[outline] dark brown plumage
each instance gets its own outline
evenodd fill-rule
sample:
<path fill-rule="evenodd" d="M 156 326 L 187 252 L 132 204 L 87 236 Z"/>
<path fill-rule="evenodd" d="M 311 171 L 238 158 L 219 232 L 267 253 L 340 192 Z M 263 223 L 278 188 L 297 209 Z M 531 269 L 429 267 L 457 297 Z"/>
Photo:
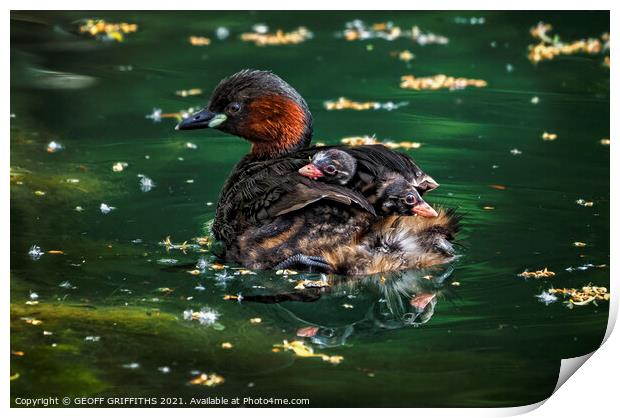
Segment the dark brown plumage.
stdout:
<path fill-rule="evenodd" d="M 354 259 L 373 253 L 373 244 L 377 243 L 377 251 L 385 251 L 387 241 L 397 246 L 396 239 L 407 238 L 420 242 L 427 240 L 426 235 L 408 236 L 421 233 L 414 218 L 406 219 L 377 218 L 373 207 L 364 196 L 379 190 L 381 185 L 374 180 L 387 170 L 398 173 L 416 183 L 423 192 L 437 187 L 437 183 L 424 173 L 408 156 L 394 152 L 383 146 L 365 146 L 349 148 L 341 146 L 323 147 L 319 149 L 343 148 L 357 160 L 357 173 L 348 187 L 316 182 L 302 176 L 297 172 L 319 148 L 308 148 L 312 133 L 312 117 L 303 98 L 283 80 L 267 71 L 244 70 L 222 81 L 215 90 L 207 107 L 178 125 L 178 129 L 214 128 L 245 138 L 252 143 L 252 151 L 236 165 L 221 192 L 213 227 L 214 236 L 225 244 L 225 258 L 251 268 L 272 268 L 297 262 L 306 267 L 316 266 L 322 270 L 361 274 L 360 268 L 353 270 L 342 261 L 342 255 L 347 254 Z M 438 247 L 418 245 L 418 249 L 432 253 L 434 258 L 448 260 L 452 257 L 436 251 Z M 399 266 L 372 262 L 368 267 L 369 271 L 382 264 L 387 268 L 403 268 L 413 264 L 405 262 Z M 413 251 L 405 245 L 400 253 L 413 257 Z"/>

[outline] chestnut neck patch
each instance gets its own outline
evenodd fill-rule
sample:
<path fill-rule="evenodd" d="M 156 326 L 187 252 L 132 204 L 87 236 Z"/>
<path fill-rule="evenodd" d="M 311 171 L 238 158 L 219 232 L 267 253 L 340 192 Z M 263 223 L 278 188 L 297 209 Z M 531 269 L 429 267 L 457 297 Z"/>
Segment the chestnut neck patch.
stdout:
<path fill-rule="evenodd" d="M 247 139 L 252 142 L 252 154 L 261 157 L 275 156 L 290 152 L 307 145 L 310 139 L 311 129 L 308 125 L 306 114 L 303 108 L 291 98 L 280 95 L 267 95 L 254 100 L 250 103 L 246 120 L 240 125 L 240 133 Z"/>

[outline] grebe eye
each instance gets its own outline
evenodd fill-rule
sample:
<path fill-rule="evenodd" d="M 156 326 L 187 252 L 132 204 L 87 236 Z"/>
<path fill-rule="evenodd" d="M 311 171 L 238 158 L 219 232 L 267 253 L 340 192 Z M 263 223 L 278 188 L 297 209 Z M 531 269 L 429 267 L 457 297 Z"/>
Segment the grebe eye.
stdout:
<path fill-rule="evenodd" d="M 240 104 L 236 102 L 231 102 L 226 108 L 226 112 L 230 114 L 234 114 L 238 112 L 240 110 L 241 106 Z"/>
<path fill-rule="evenodd" d="M 324 170 L 327 174 L 331 175 L 335 174 L 336 170 L 335 166 L 331 165 L 328 165 L 328 166 L 324 168 Z"/>
<path fill-rule="evenodd" d="M 416 203 L 416 199 L 414 195 L 412 194 L 408 194 L 405 198 L 404 200 L 407 205 L 413 205 Z"/>

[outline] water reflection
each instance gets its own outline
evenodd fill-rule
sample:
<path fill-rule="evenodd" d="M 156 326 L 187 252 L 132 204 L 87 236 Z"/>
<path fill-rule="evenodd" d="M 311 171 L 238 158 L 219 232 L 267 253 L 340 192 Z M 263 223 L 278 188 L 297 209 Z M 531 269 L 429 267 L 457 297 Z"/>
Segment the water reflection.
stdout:
<path fill-rule="evenodd" d="M 321 280 L 326 282 L 329 286 L 318 288 L 314 287 L 290 291 L 293 282 L 318 279 L 317 275 L 305 274 L 291 276 L 267 286 L 264 280 L 236 280 L 229 283 L 226 290 L 235 294 L 239 303 L 279 304 L 297 327 L 296 333 L 291 338 L 306 338 L 314 344 L 325 347 L 344 346 L 357 329 L 363 329 L 365 333 L 380 329 L 393 329 L 422 326 L 432 319 L 438 303 L 450 297 L 454 291 L 451 285 L 455 263 L 429 269 L 394 272 L 363 277 L 319 276 Z M 341 315 L 345 320 L 339 321 L 334 310 L 339 308 L 350 311 L 352 315 Z M 306 304 L 319 304 L 315 308 L 308 310 Z"/>

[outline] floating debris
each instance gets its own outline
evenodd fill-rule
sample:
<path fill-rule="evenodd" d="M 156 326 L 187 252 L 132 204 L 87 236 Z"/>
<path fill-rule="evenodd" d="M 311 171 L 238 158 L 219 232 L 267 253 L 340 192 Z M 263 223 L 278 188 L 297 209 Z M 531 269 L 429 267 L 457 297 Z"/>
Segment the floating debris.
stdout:
<path fill-rule="evenodd" d="M 236 300 L 240 302 L 243 300 L 243 297 L 240 292 L 239 294 L 235 295 L 224 295 L 223 299 L 226 300 Z M 259 318 L 258 318 L 259 320 L 261 319 Z"/>
<path fill-rule="evenodd" d="M 377 39 L 381 39 L 389 41 L 393 41 L 399 38 L 408 38 L 421 45 L 437 44 L 446 45 L 450 40 L 446 37 L 429 32 L 424 33 L 418 26 L 414 26 L 410 29 L 402 29 L 391 21 L 371 24 L 373 25 L 368 25 L 361 20 L 356 19 L 345 24 L 345 28 L 342 34 L 345 40 L 350 41 Z"/>
<path fill-rule="evenodd" d="M 555 277 L 555 272 L 551 271 L 546 267 L 542 270 L 538 270 L 533 272 L 528 272 L 530 271 L 526 270 L 518 275 L 519 276 L 525 278 L 535 278 L 537 279 L 542 278 L 546 278 Z"/>
<path fill-rule="evenodd" d="M 47 146 L 46 149 L 48 153 L 54 153 L 63 150 L 64 148 L 61 144 L 55 141 L 51 141 Z"/>
<path fill-rule="evenodd" d="M 39 190 L 38 190 L 34 192 L 35 195 L 39 197 L 45 196 L 46 194 L 46 192 Z"/>
<path fill-rule="evenodd" d="M 483 209 L 486 210 L 493 210 L 496 208 L 493 206 L 483 206 Z"/>
<path fill-rule="evenodd" d="M 42 321 L 32 317 L 22 317 L 21 320 L 22 320 L 28 324 L 35 326 L 41 325 L 44 322 Z"/>
<path fill-rule="evenodd" d="M 282 344 L 274 344 L 274 351 L 278 352 L 280 348 L 289 351 L 293 351 L 296 356 L 305 358 L 316 357 L 320 358 L 324 361 L 329 362 L 333 364 L 339 364 L 343 360 L 343 356 L 331 356 L 324 354 L 319 353 L 315 353 L 313 348 L 307 345 L 302 341 L 295 340 L 290 342 L 290 343 L 285 339 Z"/>
<path fill-rule="evenodd" d="M 30 292 L 29 297 L 30 300 L 35 301 L 39 299 L 39 295 L 35 292 Z"/>
<path fill-rule="evenodd" d="M 600 142 L 601 145 L 608 146 L 610 145 L 610 139 L 601 139 Z"/>
<path fill-rule="evenodd" d="M 163 113 L 162 109 L 158 108 L 153 108 L 152 112 L 144 117 L 153 120 L 153 122 L 158 123 L 163 119 L 174 119 L 179 122 L 197 112 L 200 109 L 198 108 L 191 107 L 187 109 L 182 109 L 176 112 L 170 113 Z M 145 158 L 149 159 L 149 156 L 145 156 Z"/>
<path fill-rule="evenodd" d="M 178 261 L 177 259 L 167 258 L 163 258 L 158 260 L 157 261 L 158 264 L 167 265 L 173 265 L 178 263 Z"/>
<path fill-rule="evenodd" d="M 589 285 L 583 287 L 579 290 L 572 288 L 552 288 L 548 290 L 548 293 L 555 295 L 559 295 L 569 299 L 565 302 L 570 309 L 574 306 L 584 306 L 592 303 L 596 305 L 596 301 L 609 301 L 610 295 L 606 287 L 601 287 Z"/>
<path fill-rule="evenodd" d="M 396 149 L 400 148 L 407 149 L 415 149 L 419 148 L 423 145 L 419 142 L 405 141 L 396 142 L 388 140 L 384 141 L 379 140 L 373 136 L 357 136 L 342 138 L 340 143 L 346 144 L 352 146 L 369 145 L 373 145 L 380 144 L 392 149 Z"/>
<path fill-rule="evenodd" d="M 162 373 L 165 374 L 169 373 L 171 371 L 170 367 L 166 366 L 160 366 L 162 367 L 158 367 L 157 370 Z"/>
<path fill-rule="evenodd" d="M 64 251 L 60 250 L 51 250 L 47 251 L 48 254 L 57 255 L 63 255 L 64 253 Z"/>
<path fill-rule="evenodd" d="M 29 257 L 33 260 L 38 260 L 44 253 L 38 245 L 32 245 L 29 250 L 28 253 Z"/>
<path fill-rule="evenodd" d="M 123 364 L 122 366 L 123 368 L 130 369 L 136 369 L 140 368 L 140 364 L 136 362 L 131 362 L 133 363 Z"/>
<path fill-rule="evenodd" d="M 354 307 L 353 305 L 349 304 L 343 304 L 342 307 L 346 309 L 353 309 Z"/>
<path fill-rule="evenodd" d="M 128 167 L 128 163 L 126 162 L 117 162 L 113 164 L 112 168 L 113 172 L 122 172 L 124 169 Z"/>
<path fill-rule="evenodd" d="M 304 42 L 314 36 L 307 28 L 301 26 L 290 32 L 285 32 L 281 30 L 277 30 L 275 33 L 257 32 L 254 26 L 254 32 L 245 33 L 241 34 L 241 40 L 247 42 L 253 42 L 258 46 L 276 45 L 297 44 Z"/>
<path fill-rule="evenodd" d="M 548 291 L 543 291 L 540 295 L 535 295 L 537 299 L 541 302 L 545 303 L 545 305 L 548 305 L 557 301 L 558 299 L 556 295 L 546 292 Z"/>
<path fill-rule="evenodd" d="M 210 326 L 215 325 L 220 317 L 220 313 L 215 310 L 208 307 L 204 307 L 198 312 L 194 312 L 191 308 L 183 312 L 183 316 L 185 320 L 193 320 L 198 321 L 201 325 Z"/>
<path fill-rule="evenodd" d="M 224 27 L 220 26 L 222 27 L 218 27 L 215 32 L 216 37 L 218 40 L 222 40 L 227 39 L 230 35 L 230 31 L 228 28 Z"/>
<path fill-rule="evenodd" d="M 498 190 L 507 190 L 507 186 L 495 184 L 492 184 L 488 187 Z"/>
<path fill-rule="evenodd" d="M 65 180 L 67 183 L 73 184 L 76 184 L 80 182 L 80 180 L 75 178 L 69 178 Z"/>
<path fill-rule="evenodd" d="M 195 244 L 188 244 L 188 241 L 184 241 L 184 242 L 180 244 L 176 244 L 172 243 L 171 238 L 172 237 L 168 236 L 163 240 L 159 244 L 165 247 L 167 251 L 171 250 L 172 249 L 176 249 L 181 251 L 185 253 L 190 249 L 200 249 L 200 246 Z"/>
<path fill-rule="evenodd" d="M 572 244 L 576 247 L 586 247 L 587 245 L 586 243 L 577 241 Z"/>
<path fill-rule="evenodd" d="M 75 289 L 76 287 L 72 285 L 69 281 L 62 281 L 58 286 L 62 288 L 69 289 Z"/>
<path fill-rule="evenodd" d="M 470 86 L 473 87 L 482 88 L 487 86 L 487 82 L 485 80 L 475 79 L 469 79 L 461 77 L 454 77 L 443 74 L 437 74 L 437 75 L 426 77 L 416 77 L 412 75 L 406 75 L 401 77 L 400 87 L 404 89 L 423 90 L 436 90 L 446 88 L 450 90 L 460 90 Z"/>
<path fill-rule="evenodd" d="M 569 272 L 580 271 L 585 271 L 591 268 L 604 268 L 608 266 L 606 264 L 596 265 L 589 263 L 576 267 L 572 267 L 572 266 L 565 269 L 565 271 Z"/>
<path fill-rule="evenodd" d="M 251 324 L 258 324 L 262 323 L 262 318 L 258 317 L 254 317 L 256 318 L 251 318 L 250 321 Z"/>
<path fill-rule="evenodd" d="M 553 133 L 544 132 L 542 135 L 542 139 L 546 141 L 554 141 L 558 136 L 557 134 Z"/>
<path fill-rule="evenodd" d="M 221 348 L 224 349 L 232 349 L 233 347 L 233 345 L 229 342 L 224 342 L 221 344 Z"/>
<path fill-rule="evenodd" d="M 591 201 L 587 201 L 583 199 L 577 199 L 576 202 L 578 205 L 586 207 L 593 207 L 594 203 Z"/>
<path fill-rule="evenodd" d="M 116 208 L 117 207 L 109 206 L 105 203 L 101 203 L 100 208 L 101 213 L 103 214 L 107 214 L 116 209 Z"/>
<path fill-rule="evenodd" d="M 90 335 L 92 336 L 86 336 L 84 339 L 84 341 L 89 342 L 98 342 L 102 339 L 101 338 L 100 336 L 94 336 Z"/>
<path fill-rule="evenodd" d="M 295 289 L 320 288 L 324 288 L 332 286 L 326 281 L 324 280 L 303 280 L 301 281 L 300 281 L 296 284 Z"/>
<path fill-rule="evenodd" d="M 484 17 L 470 17 L 470 18 L 458 16 L 454 18 L 454 22 L 458 24 L 480 25 L 484 24 L 486 20 L 485 19 Z"/>
<path fill-rule="evenodd" d="M 298 273 L 297 271 L 286 269 L 281 269 L 283 270 L 278 270 L 276 271 L 276 275 L 282 275 L 286 276 L 291 275 L 297 275 Z"/>
<path fill-rule="evenodd" d="M 195 268 L 202 271 L 207 270 L 208 264 L 207 260 L 203 257 L 200 257 L 197 261 Z"/>
<path fill-rule="evenodd" d="M 176 95 L 181 97 L 185 97 L 201 95 L 203 94 L 203 90 L 199 88 L 190 88 L 192 89 L 183 90 L 179 90 L 175 92 Z"/>
<path fill-rule="evenodd" d="M 232 274 L 237 275 L 256 275 L 257 273 L 251 270 L 247 269 L 239 269 Z"/>
<path fill-rule="evenodd" d="M 344 97 L 341 97 L 334 101 L 325 101 L 324 105 L 327 110 L 343 110 L 348 109 L 361 111 L 362 110 L 377 110 L 381 109 L 391 111 L 407 105 L 409 102 L 403 102 L 395 103 L 390 101 L 385 103 L 375 102 L 356 102 Z"/>
<path fill-rule="evenodd" d="M 140 180 L 139 181 L 139 186 L 141 191 L 144 192 L 148 192 L 152 190 L 152 188 L 156 187 L 156 184 L 154 183 L 152 179 L 142 174 L 138 174 L 137 176 Z"/>
<path fill-rule="evenodd" d="M 593 38 L 581 39 L 566 43 L 561 41 L 558 35 L 552 37 L 548 34 L 552 29 L 552 25 L 540 21 L 536 26 L 530 29 L 530 35 L 541 42 L 537 44 L 528 45 L 528 58 L 531 62 L 536 63 L 546 60 L 552 60 L 556 57 L 562 55 L 571 55 L 581 53 L 591 55 L 597 55 L 609 51 L 609 33 L 604 33 L 600 38 Z"/>
<path fill-rule="evenodd" d="M 214 373 L 208 374 L 202 373 L 197 377 L 189 381 L 189 384 L 195 385 L 199 385 L 212 387 L 217 386 L 224 383 L 225 379 L 221 376 Z"/>
<path fill-rule="evenodd" d="M 399 60 L 406 62 L 408 62 L 414 59 L 415 59 L 415 55 L 411 52 L 408 50 L 403 50 L 405 51 L 396 52 L 395 55 L 397 56 Z"/>
<path fill-rule="evenodd" d="M 201 36 L 190 36 L 189 39 L 189 43 L 194 46 L 206 46 L 210 45 L 211 41 L 209 38 Z"/>
<path fill-rule="evenodd" d="M 194 150 L 198 148 L 199 147 L 195 144 L 190 142 L 188 142 L 185 144 L 186 148 Z"/>
<path fill-rule="evenodd" d="M 516 149 L 511 149 L 510 152 L 512 155 L 520 155 L 522 154 L 522 150 L 521 152 L 520 150 L 515 148 Z"/>
<path fill-rule="evenodd" d="M 124 35 L 138 31 L 138 24 L 131 24 L 123 22 L 119 23 L 109 23 L 102 19 L 89 19 L 79 25 L 79 32 L 83 34 L 87 34 L 99 40 L 106 41 L 111 41 L 122 42 L 124 39 Z"/>
<path fill-rule="evenodd" d="M 539 103 L 540 101 L 539 97 L 537 96 L 535 96 L 531 98 L 530 102 L 535 105 Z"/>

